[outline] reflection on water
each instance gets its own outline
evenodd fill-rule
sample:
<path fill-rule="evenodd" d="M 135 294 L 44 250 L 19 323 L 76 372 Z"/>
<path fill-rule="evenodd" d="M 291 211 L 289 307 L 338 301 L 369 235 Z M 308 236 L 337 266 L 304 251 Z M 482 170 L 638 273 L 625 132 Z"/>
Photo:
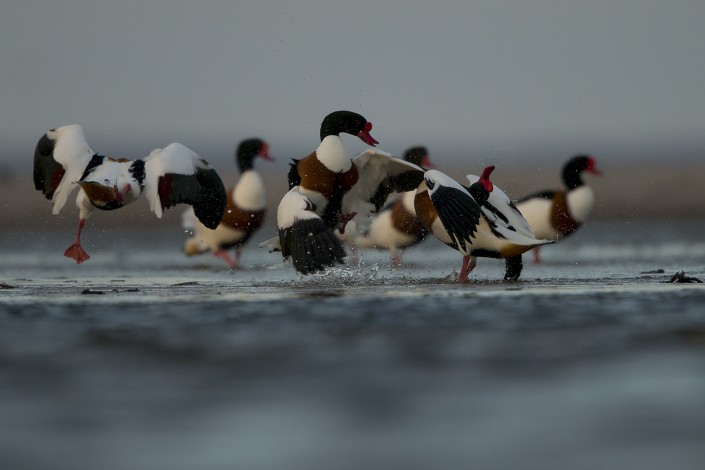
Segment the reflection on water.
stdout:
<path fill-rule="evenodd" d="M 83 266 L 68 265 L 53 242 L 33 248 L 7 241 L 2 248 L 0 303 L 0 468 L 53 469 L 135 468 L 154 469 L 309 468 L 656 468 L 701 469 L 705 460 L 705 317 L 703 284 L 668 284 L 677 270 L 705 279 L 705 251 L 698 230 L 634 226 L 616 239 L 617 226 L 608 225 L 544 252 L 545 265 L 526 264 L 522 282 L 501 282 L 502 263 L 481 260 L 470 284 L 460 286 L 443 279 L 459 268 L 460 256 L 440 245 L 426 244 L 423 250 L 409 252 L 401 269 L 389 269 L 384 254 L 366 254 L 361 268 L 341 268 L 315 278 L 296 275 L 274 255 L 254 250 L 242 256 L 248 268 L 230 273 L 209 257 L 188 260 L 169 248 L 169 237 L 135 252 L 122 245 L 99 251 Z"/>

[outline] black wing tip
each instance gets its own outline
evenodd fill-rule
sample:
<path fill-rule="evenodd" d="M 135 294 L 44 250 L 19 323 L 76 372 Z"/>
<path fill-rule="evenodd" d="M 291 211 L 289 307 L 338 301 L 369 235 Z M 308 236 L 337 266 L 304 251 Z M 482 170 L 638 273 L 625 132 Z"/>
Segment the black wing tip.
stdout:
<path fill-rule="evenodd" d="M 301 178 L 298 172 L 298 165 L 301 160 L 292 158 L 292 162 L 288 165 L 290 166 L 289 171 L 287 177 L 288 184 L 290 189 L 296 186 L 300 185 Z"/>
<path fill-rule="evenodd" d="M 375 212 L 378 212 L 384 205 L 390 194 L 394 192 L 401 193 L 409 191 L 416 190 L 420 184 L 424 181 L 424 171 L 419 168 L 419 170 L 410 169 L 406 171 L 388 177 L 383 180 L 377 188 L 374 194 L 368 201 L 375 205 Z"/>
<path fill-rule="evenodd" d="M 202 224 L 207 228 L 213 230 L 219 225 L 222 219 L 223 210 L 217 211 L 214 205 L 208 204 L 194 204 L 193 206 L 195 215 Z"/>
<path fill-rule="evenodd" d="M 202 169 L 197 171 L 197 179 L 201 187 L 201 196 L 198 201 L 192 204 L 196 216 L 203 225 L 210 229 L 215 229 L 221 222 L 227 201 L 227 195 L 222 181 L 214 169 Z"/>
<path fill-rule="evenodd" d="M 35 157 L 39 155 L 44 156 L 52 156 L 53 152 L 55 146 L 56 140 L 50 138 L 47 132 L 42 135 L 38 141 L 35 150 Z"/>
<path fill-rule="evenodd" d="M 343 259 L 346 255 L 341 243 L 330 228 L 326 226 L 322 219 L 309 219 L 305 220 L 299 220 L 291 227 L 280 231 L 280 238 L 286 241 L 286 246 L 282 246 L 282 252 L 290 254 L 295 269 L 304 274 L 312 274 L 343 263 Z"/>
<path fill-rule="evenodd" d="M 34 156 L 33 179 L 36 190 L 41 190 L 47 199 L 52 199 L 54 190 L 50 187 L 51 176 L 61 165 L 55 161 L 53 154 L 56 142 L 56 140 L 50 138 L 48 133 L 44 133 L 39 139 L 35 148 Z"/>
<path fill-rule="evenodd" d="M 219 200 L 211 199 L 193 204 L 194 213 L 200 222 L 209 229 L 213 230 L 218 227 L 222 219 L 226 204 L 224 200 Z"/>

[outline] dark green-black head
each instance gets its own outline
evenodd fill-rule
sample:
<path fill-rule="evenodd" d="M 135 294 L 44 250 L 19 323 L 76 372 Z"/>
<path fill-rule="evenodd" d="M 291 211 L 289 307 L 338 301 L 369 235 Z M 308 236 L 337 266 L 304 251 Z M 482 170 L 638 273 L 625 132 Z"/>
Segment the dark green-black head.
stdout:
<path fill-rule="evenodd" d="M 426 170 L 434 168 L 434 166 L 430 160 L 426 147 L 422 146 L 415 146 L 405 151 L 403 155 L 403 159 L 408 162 L 415 164 Z"/>
<path fill-rule="evenodd" d="M 371 146 L 374 146 L 379 143 L 370 134 L 372 127 L 372 123 L 359 114 L 349 111 L 339 111 L 333 112 L 326 116 L 322 122 L 320 132 L 320 136 L 321 140 L 330 135 L 338 135 L 341 133 L 347 133 L 359 137 L 362 141 Z"/>
<path fill-rule="evenodd" d="M 236 152 L 236 161 L 241 172 L 252 169 L 254 164 L 254 159 L 258 157 L 271 162 L 273 159 L 269 154 L 269 147 L 268 143 L 261 139 L 257 138 L 251 138 L 242 141 L 239 145 Z"/>
<path fill-rule="evenodd" d="M 581 177 L 582 172 L 587 171 L 598 176 L 602 173 L 597 169 L 595 158 L 589 155 L 580 154 L 573 157 L 567 161 L 563 168 L 562 174 L 562 178 L 566 186 L 569 190 L 574 189 L 584 184 Z"/>

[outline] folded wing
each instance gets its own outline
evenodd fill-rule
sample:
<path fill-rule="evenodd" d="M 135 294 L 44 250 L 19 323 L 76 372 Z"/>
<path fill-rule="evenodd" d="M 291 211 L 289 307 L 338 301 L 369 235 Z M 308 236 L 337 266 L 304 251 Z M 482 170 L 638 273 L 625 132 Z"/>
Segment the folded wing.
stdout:
<path fill-rule="evenodd" d="M 495 184 L 493 190 L 490 194 L 486 203 L 482 205 L 482 209 L 483 213 L 494 227 L 499 227 L 522 235 L 529 238 L 536 239 L 528 223 L 516 206 L 506 194 L 498 187 Z M 479 177 L 475 175 L 467 175 L 466 177 L 471 185 L 478 181 Z"/>
<path fill-rule="evenodd" d="M 456 249 L 464 250 L 465 242 L 471 244 L 476 235 L 483 213 L 481 207 L 464 187 L 443 173 L 432 170 L 427 173 L 425 180 L 429 190 L 429 195 L 439 218 L 454 244 Z"/>

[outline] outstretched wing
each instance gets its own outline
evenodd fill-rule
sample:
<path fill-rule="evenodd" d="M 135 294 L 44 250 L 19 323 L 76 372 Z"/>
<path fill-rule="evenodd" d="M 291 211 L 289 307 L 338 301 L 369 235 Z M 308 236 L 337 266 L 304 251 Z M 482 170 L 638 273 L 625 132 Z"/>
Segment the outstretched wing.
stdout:
<path fill-rule="evenodd" d="M 414 190 L 423 182 L 424 169 L 414 164 L 395 157 L 390 154 L 374 149 L 367 149 L 351 160 L 357 168 L 359 175 L 358 183 L 346 194 L 351 199 L 357 199 L 374 204 L 376 212 L 380 209 L 392 192 L 404 192 Z"/>
<path fill-rule="evenodd" d="M 487 202 L 482 205 L 482 209 L 483 213 L 493 227 L 501 227 L 507 230 L 518 233 L 526 237 L 536 239 L 527 221 L 513 202 L 497 185 L 493 185 L 494 187 L 488 198 Z M 480 178 L 475 175 L 467 175 L 466 177 L 472 186 Z"/>
<path fill-rule="evenodd" d="M 357 213 L 356 221 L 359 225 L 364 226 L 368 225 L 372 214 L 378 212 L 384 205 L 389 195 L 393 192 L 404 192 L 414 190 L 423 182 L 424 170 L 418 166 L 376 149 L 367 149 L 351 160 L 357 168 L 359 175 L 357 183 L 344 195 L 342 203 L 342 212 L 346 214 Z"/>
<path fill-rule="evenodd" d="M 57 214 L 65 204 L 68 197 L 80 179 L 94 154 L 87 143 L 81 126 L 76 124 L 56 128 L 49 131 L 40 138 L 35 149 L 33 174 L 35 189 L 41 190 L 47 199 L 52 200 L 52 213 Z"/>
<path fill-rule="evenodd" d="M 161 218 L 163 210 L 181 203 L 185 203 L 191 205 L 197 218 L 208 228 L 215 229 L 221 221 L 226 202 L 226 193 L 222 182 L 214 168 L 190 149 L 178 143 L 173 143 L 162 149 L 155 149 L 145 160 L 145 195 L 153 212 Z"/>
<path fill-rule="evenodd" d="M 294 187 L 283 197 L 278 208 L 277 217 L 277 223 L 279 231 L 279 246 L 285 259 L 291 256 L 293 264 L 297 271 L 307 274 L 322 270 L 342 262 L 346 254 L 340 242 L 321 217 L 316 214 L 316 207 L 312 200 L 299 192 L 298 187 Z M 268 244 L 271 252 L 273 244 Z"/>
<path fill-rule="evenodd" d="M 425 180 L 431 200 L 440 220 L 454 244 L 455 249 L 463 250 L 466 242 L 472 245 L 472 239 L 476 238 L 476 234 L 483 214 L 481 207 L 464 187 L 446 175 L 436 170 L 429 170 L 425 176 Z"/>

